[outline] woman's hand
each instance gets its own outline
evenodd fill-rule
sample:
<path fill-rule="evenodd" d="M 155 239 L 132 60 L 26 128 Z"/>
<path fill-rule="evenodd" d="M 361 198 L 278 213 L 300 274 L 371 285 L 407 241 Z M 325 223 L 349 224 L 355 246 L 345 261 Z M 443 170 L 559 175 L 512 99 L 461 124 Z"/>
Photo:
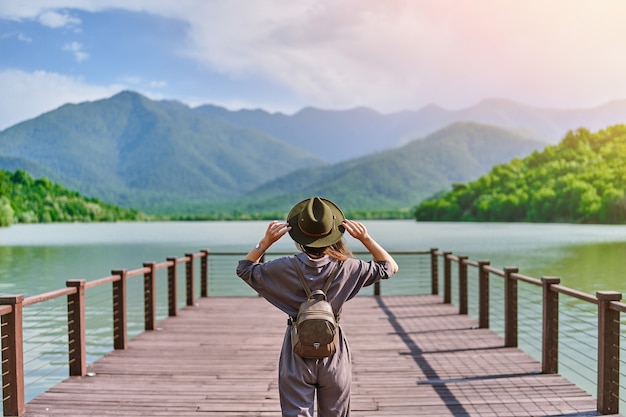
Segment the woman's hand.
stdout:
<path fill-rule="evenodd" d="M 273 221 L 269 223 L 264 236 L 259 242 L 259 248 L 255 247 L 246 255 L 245 259 L 254 262 L 258 262 L 269 247 L 287 233 L 291 228 L 288 223 L 284 222 Z"/>
<path fill-rule="evenodd" d="M 342 225 L 349 234 L 353 237 L 361 242 L 370 237 L 366 228 L 362 223 L 346 219 L 342 223 Z"/>
<path fill-rule="evenodd" d="M 284 222 L 272 221 L 268 226 L 264 238 L 260 242 L 260 243 L 266 251 L 271 245 L 277 241 L 288 232 L 291 228 L 288 223 Z"/>
<path fill-rule="evenodd" d="M 398 271 L 398 265 L 391 255 L 374 240 L 369 234 L 366 228 L 362 223 L 346 219 L 342 223 L 343 226 L 348 233 L 363 244 L 376 261 L 381 261 L 390 262 L 394 274 Z"/>

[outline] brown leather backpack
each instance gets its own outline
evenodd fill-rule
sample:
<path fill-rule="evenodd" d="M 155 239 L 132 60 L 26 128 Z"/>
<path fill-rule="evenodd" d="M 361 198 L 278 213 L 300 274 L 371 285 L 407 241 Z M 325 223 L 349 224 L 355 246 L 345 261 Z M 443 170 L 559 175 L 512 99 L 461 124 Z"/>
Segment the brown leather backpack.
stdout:
<path fill-rule="evenodd" d="M 335 353 L 338 342 L 338 335 L 339 317 L 334 314 L 332 307 L 326 298 L 326 294 L 339 268 L 339 262 L 328 277 L 322 290 L 311 291 L 307 284 L 303 275 L 293 256 L 291 260 L 308 298 L 301 304 L 296 319 L 290 318 L 292 345 L 294 352 L 304 358 L 322 358 L 327 357 Z"/>

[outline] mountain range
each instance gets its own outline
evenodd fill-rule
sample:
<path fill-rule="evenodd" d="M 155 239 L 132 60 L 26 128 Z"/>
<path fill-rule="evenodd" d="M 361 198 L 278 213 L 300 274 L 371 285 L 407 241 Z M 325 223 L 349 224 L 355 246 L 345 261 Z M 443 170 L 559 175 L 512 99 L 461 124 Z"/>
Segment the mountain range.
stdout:
<path fill-rule="evenodd" d="M 626 122 L 626 100 L 611 102 L 599 107 L 587 109 L 541 109 L 502 99 L 490 99 L 464 109 L 450 110 L 431 104 L 419 110 L 383 114 L 367 108 L 361 108 L 339 111 L 306 108 L 290 116 L 280 113 L 270 113 L 263 110 L 244 110 L 232 111 L 212 105 L 200 106 L 194 110 L 205 115 L 226 121 L 237 126 L 259 130 L 293 145 L 306 149 L 312 154 L 329 162 L 337 162 L 398 146 L 426 136 L 448 125 L 459 121 L 486 124 L 513 130 L 529 138 L 553 144 L 558 142 L 568 130 L 573 130 L 583 127 L 593 131 L 615 124 Z"/>
<path fill-rule="evenodd" d="M 209 105 L 191 108 L 177 101 L 155 101 L 130 91 L 125 91 L 107 99 L 64 106 L 13 126 L 0 132 L 0 168 L 8 170 L 24 169 L 36 178 L 43 176 L 90 197 L 155 214 L 205 213 L 219 211 L 245 211 L 254 212 L 287 211 L 296 200 L 317 194 L 334 199 L 347 210 L 412 208 L 425 198 L 457 182 L 470 181 L 489 171 L 493 165 L 528 155 L 563 136 L 568 129 L 584 126 L 592 129 L 619 122 L 620 115 L 626 115 L 626 102 L 615 102 L 593 110 L 541 110 L 502 100 L 492 100 L 463 111 L 448 111 L 432 106 L 416 112 L 407 111 L 386 115 L 364 108 L 342 111 L 332 111 L 307 108 L 291 116 L 259 110 L 232 111 Z"/>

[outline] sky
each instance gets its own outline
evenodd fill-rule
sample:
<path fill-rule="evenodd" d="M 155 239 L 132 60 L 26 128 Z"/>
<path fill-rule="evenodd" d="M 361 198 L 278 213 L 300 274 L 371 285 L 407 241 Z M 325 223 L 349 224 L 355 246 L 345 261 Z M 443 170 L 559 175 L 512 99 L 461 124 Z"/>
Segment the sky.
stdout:
<path fill-rule="evenodd" d="M 193 107 L 209 103 L 235 110 L 245 108 L 292 114 L 305 107 L 339 110 L 363 106 L 385 113 L 418 109 L 434 104 L 450 110 L 470 107 L 485 99 L 502 98 L 541 108 L 592 108 L 626 96 L 626 0 L 159 0 L 0 0 L 0 130 L 66 104 L 105 99 L 123 90 L 133 90 L 155 100 L 174 99 Z"/>

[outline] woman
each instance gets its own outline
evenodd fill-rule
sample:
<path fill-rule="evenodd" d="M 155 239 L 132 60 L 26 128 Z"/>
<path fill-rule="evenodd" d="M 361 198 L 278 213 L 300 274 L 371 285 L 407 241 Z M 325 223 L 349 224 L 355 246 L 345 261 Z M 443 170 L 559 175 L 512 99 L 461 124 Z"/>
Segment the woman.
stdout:
<path fill-rule="evenodd" d="M 291 317 L 296 317 L 300 304 L 307 298 L 290 257 L 283 257 L 264 263 L 258 263 L 266 250 L 288 232 L 301 252 L 294 257 L 311 290 L 321 289 L 330 273 L 340 263 L 327 294 L 327 300 L 331 303 L 334 314 L 338 316 L 344 303 L 355 296 L 361 288 L 387 278 L 397 272 L 398 266 L 392 257 L 371 237 L 364 224 L 346 219 L 339 207 L 329 200 L 313 196 L 295 205 L 288 215 L 286 223 L 274 221 L 269 224 L 264 236 L 255 247 L 238 263 L 237 274 L 263 297 Z M 290 328 L 286 330 L 279 362 L 279 387 L 282 416 L 313 416 L 315 392 L 316 391 L 319 417 L 338 417 L 350 415 L 351 360 L 347 339 L 339 326 L 339 341 L 335 354 L 321 359 L 306 359 L 293 352 Z M 353 258 L 342 238 L 345 231 L 363 244 L 373 257 L 373 261 L 367 262 Z"/>

